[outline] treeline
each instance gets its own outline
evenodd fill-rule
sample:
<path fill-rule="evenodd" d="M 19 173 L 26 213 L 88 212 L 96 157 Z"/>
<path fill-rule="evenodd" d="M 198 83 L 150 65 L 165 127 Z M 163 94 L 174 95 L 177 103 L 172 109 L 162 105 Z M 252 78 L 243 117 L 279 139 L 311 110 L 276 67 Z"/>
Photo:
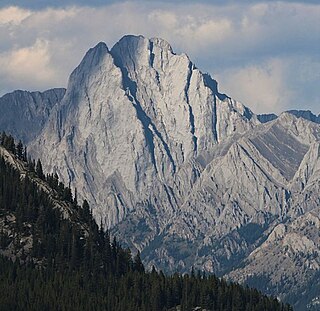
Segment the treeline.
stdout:
<path fill-rule="evenodd" d="M 59 199 L 66 201 L 73 204 L 77 207 L 77 201 L 76 194 L 73 199 L 72 193 L 70 187 L 66 187 L 59 179 L 57 173 L 44 175 L 42 164 L 40 158 L 36 161 L 27 155 L 27 147 L 23 145 L 21 139 L 17 144 L 12 136 L 13 135 L 8 135 L 4 132 L 2 132 L 0 140 L 0 145 L 16 156 L 19 160 L 23 162 L 25 168 L 29 173 L 31 177 L 36 176 L 44 181 L 46 181 L 51 188 L 56 191 Z"/>
<path fill-rule="evenodd" d="M 0 256 L 0 310 L 98 310 L 121 311 L 151 311 L 174 310 L 178 305 L 182 311 L 190 310 L 198 306 L 206 310 L 241 311 L 287 311 L 292 310 L 290 306 L 282 304 L 274 298 L 267 297 L 256 290 L 229 283 L 214 276 L 192 271 L 189 275 L 175 274 L 169 277 L 153 269 L 149 272 L 145 270 L 139 254 L 132 256 L 130 250 L 122 248 L 115 238 L 111 239 L 108 231 L 97 225 L 86 200 L 80 207 L 68 187 L 64 187 L 56 176 L 50 175 L 45 176 L 40 168 L 29 171 L 23 179 L 19 173 L 0 156 L 0 223 L 4 224 L 0 231 L 0 247 L 3 252 L 13 246 L 16 253 L 22 254 L 15 262 Z M 42 179 L 44 183 L 51 186 L 57 198 L 64 198 L 67 205 L 73 212 L 66 218 L 47 193 L 41 190 L 35 181 L 34 176 Z M 22 237 L 32 237 L 31 245 L 25 245 Z M 15 153 L 27 166 L 30 160 Z"/>
<path fill-rule="evenodd" d="M 26 147 L 24 147 L 21 140 L 16 144 L 12 135 L 8 135 L 4 132 L 2 132 L 0 140 L 0 144 L 9 151 L 13 154 L 18 156 L 21 159 L 27 160 L 26 149 Z"/>
<path fill-rule="evenodd" d="M 283 306 L 276 300 L 264 296 L 256 290 L 241 287 L 234 284 L 229 284 L 212 276 L 205 277 L 182 275 L 176 274 L 172 276 L 166 276 L 158 272 L 145 273 L 132 270 L 120 277 L 110 274 L 107 278 L 102 274 L 92 274 L 86 270 L 79 270 L 72 273 L 66 272 L 35 269 L 31 266 L 21 266 L 0 258 L 0 284 L 1 288 L 0 297 L 0 308 L 4 310 L 106 310 L 114 311 L 121 310 L 149 311 L 158 310 L 176 310 L 175 307 L 179 305 L 181 310 L 191 310 L 196 306 L 209 310 L 234 311 L 263 311 L 292 310 L 287 306 Z"/>

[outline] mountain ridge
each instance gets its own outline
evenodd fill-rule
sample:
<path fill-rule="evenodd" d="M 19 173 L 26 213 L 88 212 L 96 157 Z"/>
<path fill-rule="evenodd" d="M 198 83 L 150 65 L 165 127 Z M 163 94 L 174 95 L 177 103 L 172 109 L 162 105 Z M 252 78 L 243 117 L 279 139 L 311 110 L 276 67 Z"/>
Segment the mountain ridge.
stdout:
<path fill-rule="evenodd" d="M 130 63 L 130 59 L 124 59 L 124 64 L 120 69 L 121 73 L 128 71 L 128 76 L 120 76 L 119 67 L 114 67 L 114 63 L 120 61 L 112 61 L 110 54 L 106 46 L 100 43 L 93 49 L 89 51 L 80 65 L 71 76 L 70 80 L 70 84 L 77 83 L 73 81 L 78 74 L 81 83 L 83 76 L 81 71 L 87 72 L 86 65 L 87 64 L 93 65 L 92 55 L 98 55 L 97 58 L 103 58 L 100 65 L 98 63 L 94 63 L 92 78 L 95 79 L 96 71 L 100 72 L 99 66 L 109 66 L 108 68 L 113 68 L 114 78 L 117 77 L 116 87 L 120 87 L 122 94 L 117 96 L 123 96 L 122 90 L 124 90 L 124 97 L 128 98 L 121 103 L 121 109 L 125 110 L 126 115 L 134 120 L 137 116 L 139 125 L 138 134 L 139 139 L 145 142 L 146 146 L 142 146 L 140 151 L 147 159 L 143 159 L 143 163 L 135 164 L 145 168 L 142 171 L 149 171 L 151 175 L 148 176 L 149 180 L 156 174 L 162 175 L 161 178 L 167 179 L 166 174 L 174 174 L 176 165 L 180 165 L 184 160 L 184 158 L 195 152 L 199 153 L 203 150 L 208 148 L 212 143 L 212 139 L 216 134 L 216 139 L 220 141 L 225 136 L 231 133 L 234 130 L 229 130 L 227 124 L 222 124 L 223 134 L 219 130 L 219 134 L 214 129 L 217 122 L 208 120 L 209 124 L 211 124 L 208 128 L 212 128 L 212 132 L 202 133 L 204 134 L 203 138 L 198 136 L 197 129 L 193 123 L 195 122 L 194 112 L 188 103 L 188 96 L 186 96 L 186 88 L 188 84 L 188 79 L 189 66 L 193 66 L 185 55 L 176 56 L 175 54 L 171 54 L 162 61 L 159 61 L 159 70 L 168 63 L 169 59 L 173 58 L 173 62 L 178 63 L 182 62 L 182 67 L 184 71 L 182 74 L 182 81 L 184 80 L 186 84 L 178 87 L 178 89 L 183 105 L 177 113 L 184 115 L 184 119 L 180 121 L 179 129 L 183 130 L 185 134 L 180 137 L 181 150 L 175 150 L 176 154 L 172 154 L 168 142 L 175 134 L 169 132 L 174 130 L 169 127 L 164 128 L 164 123 L 178 123 L 178 118 L 170 118 L 166 121 L 164 120 L 160 124 L 156 124 L 159 120 L 154 107 L 150 106 L 146 101 L 144 105 L 142 100 L 135 95 L 135 90 L 128 88 L 125 81 L 134 77 L 134 73 L 130 72 L 134 65 Z M 142 37 L 130 37 L 129 44 L 138 45 L 140 49 L 144 48 L 145 53 L 140 52 L 137 62 L 145 62 L 143 67 L 141 64 L 142 71 L 147 67 L 149 71 L 149 59 L 150 53 L 149 46 L 150 42 Z M 63 102 L 67 103 L 71 108 L 64 107 L 64 103 L 62 103 L 59 114 L 65 117 L 68 113 L 67 109 L 73 109 L 72 103 L 77 96 L 77 86 L 73 88 L 75 91 L 67 91 L 66 96 L 71 92 L 71 101 L 65 98 Z M 83 116 L 82 119 L 89 117 L 92 112 L 89 99 L 88 99 L 87 92 L 89 85 L 84 87 L 83 102 L 85 102 L 86 116 Z M 247 110 L 230 100 L 225 107 L 227 114 L 229 109 L 239 109 L 240 113 L 245 113 Z M 165 172 L 163 169 L 159 170 L 159 165 L 160 167 L 164 164 L 158 164 L 155 157 L 155 150 L 158 148 L 162 149 L 160 156 L 160 163 L 165 163 L 166 167 Z M 128 193 L 135 191 L 136 192 L 140 190 L 135 187 L 136 182 L 131 179 L 127 196 L 131 194 Z M 164 109 L 164 113 L 161 113 L 160 118 L 168 117 L 168 108 L 164 107 L 157 109 Z M 153 82 L 157 88 L 158 78 L 159 78 L 153 70 Z M 120 46 L 116 44 L 113 49 L 113 54 L 120 53 L 117 48 L 121 50 L 121 44 Z M 70 119 L 78 116 L 72 110 Z M 195 73 L 194 75 L 199 75 L 200 72 L 194 69 Z M 100 76 L 98 77 L 99 83 L 104 79 Z M 202 80 L 196 83 L 202 83 L 203 87 L 206 88 Z M 157 46 L 153 45 L 153 51 L 155 52 Z M 140 88 L 145 87 L 142 80 Z M 108 144 L 108 141 L 103 141 L 104 146 Z M 197 148 L 195 148 L 197 139 L 199 138 Z M 83 128 L 87 126 L 87 122 L 84 122 Z M 131 127 L 131 131 L 136 131 L 137 129 Z M 95 53 L 95 49 L 99 49 L 99 53 Z M 176 133 L 178 125 L 176 125 L 174 131 Z M 138 175 L 135 171 L 131 176 Z M 157 96 L 162 96 L 161 90 L 157 90 L 161 93 Z M 141 179 L 141 177 L 136 176 L 135 179 Z M 134 60 L 137 56 L 130 57 Z M 146 168 L 144 163 L 149 163 Z M 104 154 L 101 150 L 98 154 Z M 166 52 L 171 53 L 169 48 Z M 107 68 L 104 72 L 109 72 Z M 167 89 L 171 88 L 171 83 Z M 129 104 L 123 104 L 125 101 Z M 119 175 L 125 175 L 125 172 Z M 125 163 L 129 160 L 126 158 Z M 158 98 L 156 102 L 160 102 Z M 98 114 L 95 118 L 99 118 Z M 189 126 L 185 126 L 186 122 Z M 174 142 L 175 146 L 178 142 Z M 119 166 L 123 168 L 123 164 Z M 121 87 L 121 82 L 124 83 Z M 86 81 L 90 84 L 92 82 Z M 51 133 L 53 125 L 50 130 Z M 66 178 L 71 179 L 70 176 Z M 166 75 L 162 78 L 165 79 Z M 72 137 L 73 133 L 69 136 Z M 59 137 L 55 140 L 58 141 Z M 197 76 L 195 79 L 199 79 Z M 147 94 L 143 96 L 149 96 Z M 119 109 L 119 107 L 113 110 Z M 196 150 L 200 148 L 200 151 Z M 134 165 L 128 165 L 129 167 Z M 162 51 L 159 52 L 161 55 Z M 175 98 L 176 94 L 173 95 Z M 110 116 L 112 119 L 113 115 Z M 129 68 L 124 68 L 126 66 Z M 151 181 L 146 182 L 150 183 Z"/>
<path fill-rule="evenodd" d="M 31 92 L 19 90 L 3 95 L 0 99 L 0 116 L 1 130 L 9 132 L 17 138 L 15 139 L 20 139 L 26 143 L 29 142 L 38 136 L 49 117 L 52 108 L 59 102 L 60 102 L 65 93 L 65 89 L 61 88 L 56 88 L 41 92 Z"/>
<path fill-rule="evenodd" d="M 232 270 L 240 269 L 242 264 L 253 268 L 256 258 L 249 255 L 264 244 L 280 223 L 289 226 L 296 219 L 318 208 L 319 176 L 317 146 L 320 140 L 320 128 L 315 115 L 307 112 L 285 112 L 279 115 L 256 115 L 248 108 L 226 95 L 219 94 L 216 80 L 198 70 L 185 54 L 176 55 L 166 41 L 159 39 L 147 39 L 141 36 L 125 36 L 109 50 L 105 43 L 99 43 L 87 52 L 80 64 L 71 74 L 65 96 L 52 108 L 49 118 L 39 135 L 31 142 L 29 149 L 33 156 L 43 158 L 43 165 L 49 171 L 56 172 L 63 181 L 77 191 L 80 197 L 90 200 L 97 223 L 102 223 L 123 238 L 125 245 L 140 251 L 146 263 L 163 269 L 187 271 L 193 266 L 220 274 L 227 274 L 240 280 Z M 271 284 L 270 290 L 284 298 L 290 297 L 295 304 L 297 299 Z M 265 274 L 277 279 L 277 270 L 262 265 Z M 288 270 L 288 283 L 294 291 L 295 279 Z M 315 265 L 306 268 L 311 275 L 316 275 L 318 270 Z M 302 286 L 310 286 L 308 279 Z M 320 247 L 314 242 L 315 252 Z M 275 244 L 272 251 L 278 251 Z M 304 262 L 303 256 L 298 259 Z"/>

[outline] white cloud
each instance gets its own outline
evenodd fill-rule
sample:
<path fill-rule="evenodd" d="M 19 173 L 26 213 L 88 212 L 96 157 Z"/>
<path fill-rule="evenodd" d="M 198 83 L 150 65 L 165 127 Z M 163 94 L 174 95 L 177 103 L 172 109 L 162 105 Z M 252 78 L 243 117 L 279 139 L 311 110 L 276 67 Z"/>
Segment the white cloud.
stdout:
<path fill-rule="evenodd" d="M 179 10 L 175 11 L 165 10 L 156 10 L 149 13 L 148 18 L 149 23 L 152 24 L 157 25 L 158 30 L 162 36 L 175 43 L 181 49 L 183 49 L 197 53 L 200 50 L 214 44 L 220 44 L 227 40 L 232 35 L 233 29 L 232 20 L 225 18 L 208 16 L 207 12 L 204 12 L 202 6 L 197 6 L 198 14 L 194 14 L 194 6 L 188 6 L 181 11 Z"/>
<path fill-rule="evenodd" d="M 246 67 L 235 69 L 231 69 L 223 73 L 220 77 L 221 84 L 223 84 L 223 91 L 227 92 L 232 90 L 234 98 L 248 104 L 252 110 L 257 113 L 262 113 L 273 112 L 278 113 L 284 110 L 293 97 L 293 93 L 289 89 L 284 78 L 286 74 L 287 66 L 285 61 L 278 59 L 272 59 L 262 64 L 256 65 L 250 65 Z"/>
<path fill-rule="evenodd" d="M 213 77 L 217 77 L 222 90 L 228 91 L 228 95 L 239 99 L 257 111 L 279 111 L 289 107 L 298 84 L 303 85 L 306 91 L 300 102 L 301 107 L 316 107 L 316 89 L 293 77 L 298 61 L 300 69 L 298 73 L 305 74 L 304 81 L 311 80 L 311 86 L 319 84 L 320 78 L 314 74 L 314 68 L 319 67 L 320 57 L 318 52 L 320 39 L 320 5 L 279 2 L 250 3 L 218 5 L 187 3 L 170 3 L 129 1 L 98 7 L 73 6 L 64 8 L 54 8 L 39 10 L 27 10 L 16 7 L 0 8 L 0 94 L 18 88 L 41 89 L 65 85 L 71 70 L 77 66 L 87 49 L 100 41 L 105 41 L 110 47 L 125 34 L 142 34 L 148 37 L 160 36 L 167 40 L 177 52 L 186 52 L 199 68 L 213 73 Z M 303 62 L 305 58 L 313 61 Z M 251 81 L 255 81 L 253 89 Z"/>
<path fill-rule="evenodd" d="M 55 84 L 58 77 L 50 61 L 50 53 L 49 44 L 47 41 L 38 39 L 32 46 L 13 50 L 9 52 L 0 54 L 0 66 L 2 70 L 1 72 L 5 77 L 8 83 L 12 83 L 18 88 L 34 88 L 37 86 L 41 88 L 50 84 Z"/>
<path fill-rule="evenodd" d="M 11 24 L 16 25 L 20 23 L 26 18 L 30 15 L 31 15 L 31 11 L 17 7 L 11 7 L 13 6 L 5 8 L 1 10 L 0 11 L 0 25 L 9 24 Z"/>

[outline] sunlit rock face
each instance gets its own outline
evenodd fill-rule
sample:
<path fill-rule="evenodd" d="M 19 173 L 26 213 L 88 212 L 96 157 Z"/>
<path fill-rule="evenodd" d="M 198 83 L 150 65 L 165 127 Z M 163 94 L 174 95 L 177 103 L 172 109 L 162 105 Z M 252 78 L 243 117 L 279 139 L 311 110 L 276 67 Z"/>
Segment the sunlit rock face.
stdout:
<path fill-rule="evenodd" d="M 165 227 L 182 204 L 200 173 L 213 157 L 212 151 L 216 145 L 235 133 L 243 133 L 259 123 L 256 117 L 250 110 L 234 100 L 218 93 L 217 84 L 209 75 L 201 73 L 185 54 L 176 55 L 168 43 L 160 39 L 149 39 L 139 36 L 125 36 L 110 51 L 103 42 L 89 50 L 80 64 L 71 75 L 66 93 L 62 101 L 55 108 L 45 129 L 32 146 L 33 153 L 39 156 L 46 154 L 44 164 L 47 169 L 58 172 L 62 179 L 76 188 L 79 194 L 89 199 L 98 221 L 102 221 L 107 227 L 112 227 L 133 213 L 152 212 L 152 217 L 158 224 L 143 240 L 144 245 Z"/>

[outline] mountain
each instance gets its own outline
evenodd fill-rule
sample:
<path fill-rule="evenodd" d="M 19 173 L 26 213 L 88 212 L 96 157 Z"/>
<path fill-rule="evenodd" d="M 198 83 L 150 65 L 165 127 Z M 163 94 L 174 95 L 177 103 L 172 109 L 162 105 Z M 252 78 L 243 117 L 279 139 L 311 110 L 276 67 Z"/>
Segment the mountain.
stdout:
<path fill-rule="evenodd" d="M 319 157 L 320 127 L 316 116 L 307 112 L 290 111 L 278 115 L 256 115 L 248 108 L 218 90 L 217 82 L 207 74 L 202 73 L 185 54 L 177 55 L 166 41 L 157 38 L 149 39 L 139 36 L 125 36 L 110 50 L 103 42 L 88 51 L 79 65 L 71 74 L 65 96 L 54 105 L 39 135 L 27 146 L 33 157 L 43 159 L 43 166 L 48 172 L 56 173 L 62 181 L 77 192 L 79 199 L 87 199 L 92 207 L 94 217 L 134 251 L 140 251 L 145 264 L 171 272 L 176 271 L 186 272 L 194 267 L 241 282 L 252 282 L 261 288 L 293 303 L 302 311 L 318 296 L 313 285 L 319 279 L 319 235 L 311 218 L 316 217 L 319 206 Z M 280 227 L 283 233 L 281 240 L 273 239 Z M 296 291 L 305 291 L 311 295 L 297 296 Z M 277 285 L 281 277 L 287 286 Z M 286 269 L 289 263 L 294 265 L 295 269 Z M 273 262 L 267 265 L 266 258 Z"/>
<path fill-rule="evenodd" d="M 44 175 L 40 159 L 35 166 L 33 161 L 20 152 L 20 144 L 16 145 L 10 136 L 2 134 L 0 144 L 0 286 L 0 310 L 43 310 L 47 307 L 51 310 L 110 310 L 115 311 L 126 310 L 130 311 L 139 310 L 143 311 L 152 310 L 226 310 L 227 308 L 249 310 L 292 311 L 291 306 L 280 303 L 277 299 L 265 296 L 255 290 L 228 283 L 212 275 L 208 276 L 198 274 L 165 276 L 162 272 L 152 271 L 146 272 L 138 253 L 133 259 L 129 249 L 123 249 L 114 238 L 111 244 L 109 233 L 99 229 L 92 216 L 87 201 L 80 207 L 69 189 L 61 183 L 56 175 Z"/>
<path fill-rule="evenodd" d="M 275 226 L 265 241 L 248 256 L 243 266 L 233 271 L 229 275 L 230 279 L 235 280 L 242 283 L 245 282 L 251 286 L 258 287 L 266 293 L 280 295 L 283 297 L 287 296 L 287 300 L 295 301 L 295 308 L 299 310 L 305 310 L 307 305 L 309 310 L 317 310 L 315 302 L 318 300 L 314 297 L 319 297 L 320 288 L 319 281 L 319 248 L 320 212 L 319 207 L 298 217 L 294 220 L 283 224 L 281 223 Z M 273 273 L 280 268 L 280 273 Z M 299 297 L 298 302 L 295 297 Z"/>
<path fill-rule="evenodd" d="M 318 226 L 319 218 L 319 182 L 320 178 L 319 161 L 319 126 L 296 117 L 286 112 L 273 122 L 257 126 L 254 132 L 248 132 L 228 146 L 220 144 L 217 156 L 204 170 L 186 200 L 161 236 L 161 240 L 153 241 L 141 252 L 146 261 L 159 266 L 184 269 L 191 265 L 211 271 L 226 274 L 233 280 L 250 284 L 295 303 L 299 310 L 304 310 L 309 301 L 318 296 L 319 292 L 312 290 L 319 280 L 319 269 L 320 239 Z M 280 227 L 284 231 L 280 241 L 272 239 Z M 138 231 L 126 223 L 120 230 Z M 250 283 L 253 278 L 261 280 Z M 296 293 L 306 293 L 301 296 Z"/>
<path fill-rule="evenodd" d="M 291 110 L 288 112 L 298 117 L 299 118 L 303 118 L 310 121 L 320 124 L 320 113 L 318 116 L 314 114 L 310 111 L 298 110 Z"/>
<path fill-rule="evenodd" d="M 126 36 L 109 51 L 106 45 L 101 43 L 87 53 L 81 63 L 71 75 L 66 93 L 44 130 L 32 147 L 33 154 L 40 157 L 49 154 L 44 164 L 49 171 L 56 171 L 66 183 L 70 182 L 81 193 L 86 193 L 87 198 L 94 208 L 96 219 L 111 227 L 120 222 L 140 204 L 139 210 L 152 210 L 148 206 L 153 206 L 158 229 L 153 233 L 151 238 L 161 231 L 181 203 L 197 175 L 211 158 L 210 152 L 214 145 L 236 132 L 241 133 L 253 127 L 256 120 L 251 111 L 240 104 L 218 93 L 216 82 L 196 68 L 185 54 L 175 55 L 167 42 L 159 39 L 146 39 L 142 37 Z"/>
<path fill-rule="evenodd" d="M 320 124 L 320 113 L 318 116 L 312 113 L 311 111 L 307 110 L 290 110 L 286 112 L 296 116 L 298 118 L 303 118 L 310 121 Z M 262 123 L 265 123 L 273 120 L 277 118 L 278 117 L 276 114 L 272 113 L 268 114 L 265 114 L 257 115 L 258 120 Z"/>
<path fill-rule="evenodd" d="M 37 137 L 46 123 L 52 108 L 59 102 L 60 102 L 65 93 L 65 89 L 62 88 L 58 89 L 53 89 L 42 92 L 31 92 L 18 90 L 11 93 L 6 94 L 0 98 L 0 119 L 1 129 L 15 136 L 16 139 L 20 139 L 26 143 L 29 142 Z"/>
<path fill-rule="evenodd" d="M 273 120 L 277 118 L 278 116 L 272 113 L 270 114 L 263 114 L 257 115 L 258 120 L 262 123 L 266 123 Z"/>

